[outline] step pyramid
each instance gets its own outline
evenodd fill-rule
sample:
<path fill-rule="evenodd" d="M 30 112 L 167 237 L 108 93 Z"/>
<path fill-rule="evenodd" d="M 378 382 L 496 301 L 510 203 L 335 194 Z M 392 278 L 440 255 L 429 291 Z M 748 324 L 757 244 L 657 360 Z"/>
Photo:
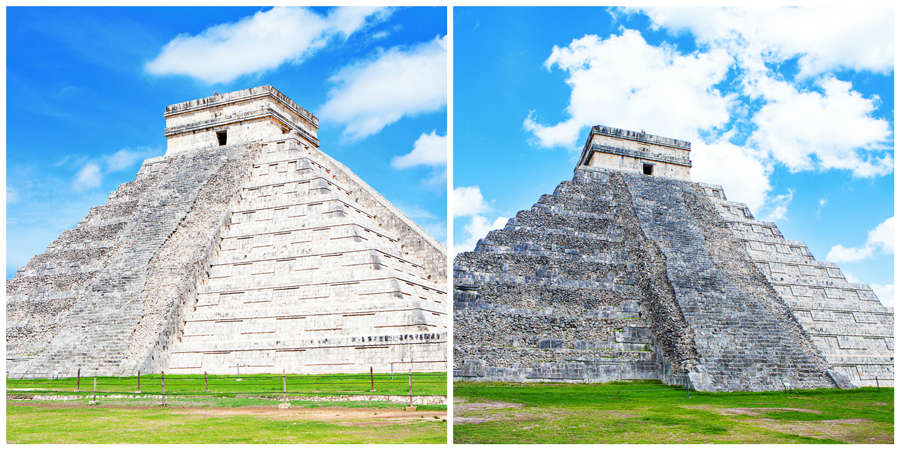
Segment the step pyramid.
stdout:
<path fill-rule="evenodd" d="M 454 261 L 454 378 L 462 380 L 598 382 L 655 378 L 669 384 L 688 384 L 703 391 L 778 390 L 786 387 L 803 388 L 893 385 L 893 312 L 883 307 L 868 286 L 848 283 L 835 264 L 816 261 L 803 243 L 785 240 L 774 224 L 755 220 L 745 204 L 728 202 L 720 186 L 690 182 L 689 142 L 600 126 L 592 128 L 572 181 L 561 182 L 552 195 L 545 195 L 529 210 L 519 212 L 503 229 L 492 231 L 472 251 L 459 254 Z"/>
<path fill-rule="evenodd" d="M 75 230 L 68 230 L 7 282 L 7 365 L 11 377 L 73 376 L 79 371 L 104 375 L 130 375 L 163 371 L 175 373 L 255 373 L 351 373 L 394 370 L 445 371 L 447 341 L 445 248 L 345 167 L 318 149 L 316 118 L 269 85 L 168 106 L 166 110 L 168 146 L 166 155 L 144 161 L 135 181 L 121 185 L 103 206 L 93 208 Z"/>

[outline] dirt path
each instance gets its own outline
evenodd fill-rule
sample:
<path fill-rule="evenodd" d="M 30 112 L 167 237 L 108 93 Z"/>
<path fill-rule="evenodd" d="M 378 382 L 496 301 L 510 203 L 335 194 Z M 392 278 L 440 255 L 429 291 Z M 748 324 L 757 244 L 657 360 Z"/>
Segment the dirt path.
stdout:
<path fill-rule="evenodd" d="M 478 424 L 497 419 L 491 415 L 468 417 L 463 417 L 462 414 L 475 411 L 510 408 L 522 408 L 521 404 L 498 402 L 468 403 L 465 398 L 455 397 L 453 406 L 454 414 L 454 424 Z"/>
<path fill-rule="evenodd" d="M 323 421 L 345 425 L 363 426 L 401 424 L 422 421 L 438 422 L 447 418 L 447 411 L 408 411 L 395 409 L 373 408 L 342 408 L 338 407 L 308 408 L 297 407 L 286 409 L 279 409 L 275 407 L 163 407 L 174 414 L 195 415 L 209 417 L 229 417 L 242 415 L 286 421 L 297 420 Z M 82 405 L 50 404 L 30 404 L 26 406 L 34 406 L 52 409 L 81 409 L 86 407 Z M 161 409 L 157 406 L 131 406 L 103 405 L 104 409 L 135 410 Z"/>

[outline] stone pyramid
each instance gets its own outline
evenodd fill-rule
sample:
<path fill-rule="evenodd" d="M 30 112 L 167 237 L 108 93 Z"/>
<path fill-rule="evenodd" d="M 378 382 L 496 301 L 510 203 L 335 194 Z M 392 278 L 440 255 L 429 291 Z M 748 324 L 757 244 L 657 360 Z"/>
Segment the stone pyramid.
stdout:
<path fill-rule="evenodd" d="M 592 128 L 572 180 L 561 183 L 552 195 L 545 195 L 529 210 L 520 212 L 501 230 L 491 231 L 472 251 L 457 255 L 454 264 L 454 377 L 458 380 L 601 382 L 616 380 L 657 379 L 669 384 L 685 384 L 702 391 L 775 390 L 790 388 L 893 386 L 893 311 L 884 308 L 868 285 L 848 283 L 835 264 L 816 261 L 802 242 L 786 240 L 773 223 L 755 220 L 745 204 L 727 201 L 722 187 L 690 181 L 689 142 L 599 126 Z"/>
<path fill-rule="evenodd" d="M 135 181 L 121 185 L 103 206 L 93 208 L 74 230 L 68 230 L 7 282 L 7 365 L 11 377 L 74 376 L 79 367 L 83 374 L 126 375 L 164 371 L 171 373 L 234 373 L 239 366 L 242 373 L 345 373 L 394 370 L 445 371 L 447 341 L 445 248 L 345 167 L 318 149 L 318 119 L 269 85 L 168 106 L 166 112 L 168 150 L 164 156 L 144 161 Z"/>

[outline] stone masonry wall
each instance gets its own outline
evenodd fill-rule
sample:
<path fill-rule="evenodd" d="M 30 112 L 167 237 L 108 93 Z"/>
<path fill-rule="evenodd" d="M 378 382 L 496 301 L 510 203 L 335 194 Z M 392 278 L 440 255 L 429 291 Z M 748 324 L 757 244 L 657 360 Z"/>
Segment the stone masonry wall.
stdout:
<path fill-rule="evenodd" d="M 603 381 L 621 379 L 659 378 L 668 383 L 681 383 L 686 372 L 695 389 L 714 391 L 782 389 L 782 382 L 795 387 L 851 387 L 848 377 L 833 363 L 842 360 L 822 353 L 823 343 L 786 296 L 752 248 L 722 211 L 723 194 L 713 195 L 708 185 L 581 166 L 571 182 L 562 182 L 552 195 L 545 195 L 528 211 L 519 212 L 502 230 L 491 231 L 472 251 L 459 254 L 454 262 L 454 379 L 529 381 Z"/>
<path fill-rule="evenodd" d="M 166 373 L 235 373 L 239 365 L 241 373 L 321 373 L 379 371 L 397 370 L 446 371 L 447 324 L 445 286 L 433 283 L 422 262 L 402 246 L 408 243 L 383 226 L 353 184 L 347 184 L 339 168 L 327 164 L 294 140 L 264 143 L 241 185 L 239 200 L 230 205 L 230 217 L 196 287 L 196 302 L 184 304 L 185 312 L 169 350 Z"/>
<path fill-rule="evenodd" d="M 223 163 L 201 188 L 189 212 L 148 264 L 148 280 L 144 288 L 145 298 L 143 316 L 130 337 L 128 351 L 119 368 L 119 374 L 154 373 L 167 368 L 169 359 L 169 349 L 183 325 L 184 310 L 196 302 L 196 286 L 208 269 L 210 256 L 220 241 L 220 235 L 230 220 L 232 207 L 240 193 L 242 181 L 250 172 L 251 161 L 258 157 L 260 144 L 224 148 L 213 152 L 213 157 L 219 156 Z"/>
<path fill-rule="evenodd" d="M 139 196 L 157 185 L 160 180 L 158 168 L 140 173 L 135 181 L 123 184 L 111 194 L 106 205 L 92 208 L 86 217 L 80 221 L 76 229 L 64 231 L 59 238 L 48 246 L 46 253 L 33 257 L 26 266 L 20 269 L 15 278 L 7 281 L 7 358 L 14 363 L 29 360 L 46 348 L 57 333 L 71 310 L 120 248 L 123 241 L 119 238 L 131 218 Z"/>
<path fill-rule="evenodd" d="M 39 377 L 52 375 L 73 376 L 79 367 L 90 373 L 112 375 L 120 373 L 120 364 L 126 356 L 131 336 L 144 314 L 149 263 L 190 212 L 200 191 L 228 160 L 227 151 L 240 155 L 241 149 L 225 147 L 212 151 L 188 152 L 164 159 L 149 160 L 143 165 L 135 183 L 124 185 L 112 195 L 105 208 L 99 208 L 86 219 L 88 224 L 108 221 L 103 212 L 125 202 L 136 202 L 127 215 L 115 218 L 116 224 L 99 229 L 114 227 L 118 230 L 115 234 L 97 235 L 88 231 L 90 227 L 81 227 L 71 232 L 64 232 L 60 239 L 70 247 L 92 245 L 97 237 L 116 250 L 76 296 L 72 305 L 61 319 L 49 344 L 32 359 L 8 368 L 11 376 Z M 18 283 L 13 279 L 7 286 L 8 293 L 32 295 L 42 292 L 38 290 L 14 291 Z M 208 246 L 203 242 L 192 242 L 196 250 Z"/>
<path fill-rule="evenodd" d="M 475 251 L 459 254 L 454 263 L 454 379 L 481 380 L 594 382 L 621 379 L 660 379 L 673 371 L 666 358 L 676 361 L 691 359 L 690 348 L 676 345 L 684 339 L 684 325 L 660 314 L 664 301 L 656 308 L 648 308 L 648 295 L 668 295 L 664 292 L 644 292 L 650 277 L 661 277 L 658 261 L 650 261 L 642 235 L 633 232 L 637 227 L 624 225 L 635 221 L 621 178 L 602 173 L 579 173 L 572 182 L 563 182 L 552 195 L 545 195 L 528 211 L 522 211 L 501 230 L 493 231 L 478 243 Z M 662 340 L 673 345 L 662 353 L 656 344 Z"/>
<path fill-rule="evenodd" d="M 721 186 L 697 183 L 708 203 L 713 206 L 733 235 L 788 308 L 790 314 L 799 324 L 803 332 L 832 368 L 858 386 L 893 386 L 893 313 L 882 305 L 868 285 L 848 283 L 836 264 L 816 260 L 803 242 L 786 240 L 773 223 L 756 220 L 745 204 L 727 201 Z"/>

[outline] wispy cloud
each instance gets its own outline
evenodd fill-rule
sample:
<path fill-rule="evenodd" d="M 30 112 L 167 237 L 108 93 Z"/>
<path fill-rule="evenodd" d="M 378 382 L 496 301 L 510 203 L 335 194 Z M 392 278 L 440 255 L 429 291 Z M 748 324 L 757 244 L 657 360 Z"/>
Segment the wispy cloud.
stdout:
<path fill-rule="evenodd" d="M 845 247 L 840 244 L 833 246 L 826 257 L 827 261 L 839 263 L 844 262 L 858 262 L 873 257 L 879 250 L 885 254 L 893 254 L 894 250 L 894 216 L 879 224 L 875 229 L 869 231 L 865 245 L 861 247 Z"/>
<path fill-rule="evenodd" d="M 337 39 L 346 38 L 369 25 L 387 19 L 392 13 L 391 9 L 367 7 L 344 7 L 332 9 L 325 17 L 303 7 L 276 7 L 270 10 L 258 12 L 235 22 L 215 25 L 194 36 L 185 34 L 177 36 L 164 47 L 159 55 L 145 65 L 145 70 L 152 75 L 181 75 L 190 77 L 209 84 L 227 83 L 243 75 L 260 74 L 276 68 L 286 62 L 299 64 Z"/>
<path fill-rule="evenodd" d="M 103 176 L 100 165 L 93 163 L 88 163 L 77 172 L 72 182 L 72 186 L 75 191 L 80 192 L 93 189 L 98 187 L 102 184 Z"/>
<path fill-rule="evenodd" d="M 112 154 L 101 155 L 99 158 L 90 160 L 86 158 L 67 155 L 62 161 L 68 161 L 72 159 L 81 160 L 83 165 L 77 172 L 72 181 L 72 187 L 77 193 L 91 190 L 101 186 L 106 175 L 132 167 L 147 158 L 160 155 L 162 150 L 143 147 L 136 149 L 122 149 Z"/>
<path fill-rule="evenodd" d="M 427 186 L 433 186 L 438 187 L 446 183 L 447 147 L 447 136 L 436 135 L 436 129 L 429 134 L 424 133 L 414 142 L 413 149 L 410 153 L 400 156 L 395 156 L 391 162 L 391 166 L 396 169 L 406 169 L 424 165 L 432 168 L 431 175 L 422 182 Z"/>
<path fill-rule="evenodd" d="M 421 227 L 433 237 L 446 246 L 447 244 L 447 221 L 439 218 L 429 211 L 416 205 L 408 205 L 398 201 L 393 203 L 408 217 Z"/>
<path fill-rule="evenodd" d="M 319 108 L 318 117 L 344 127 L 343 136 L 350 140 L 358 140 L 374 134 L 405 116 L 411 116 L 436 111 L 447 104 L 447 44 L 446 36 L 409 48 L 395 47 L 379 53 L 375 58 L 345 67 L 329 79 L 334 86 L 328 91 L 326 103 Z"/>
<path fill-rule="evenodd" d="M 17 203 L 21 198 L 17 189 L 7 184 L 6 189 L 6 204 L 12 204 Z"/>
<path fill-rule="evenodd" d="M 773 222 L 781 220 L 786 217 L 789 204 L 793 199 L 794 190 L 789 188 L 787 193 L 773 197 L 767 204 L 768 208 L 762 215 L 763 220 Z"/>

